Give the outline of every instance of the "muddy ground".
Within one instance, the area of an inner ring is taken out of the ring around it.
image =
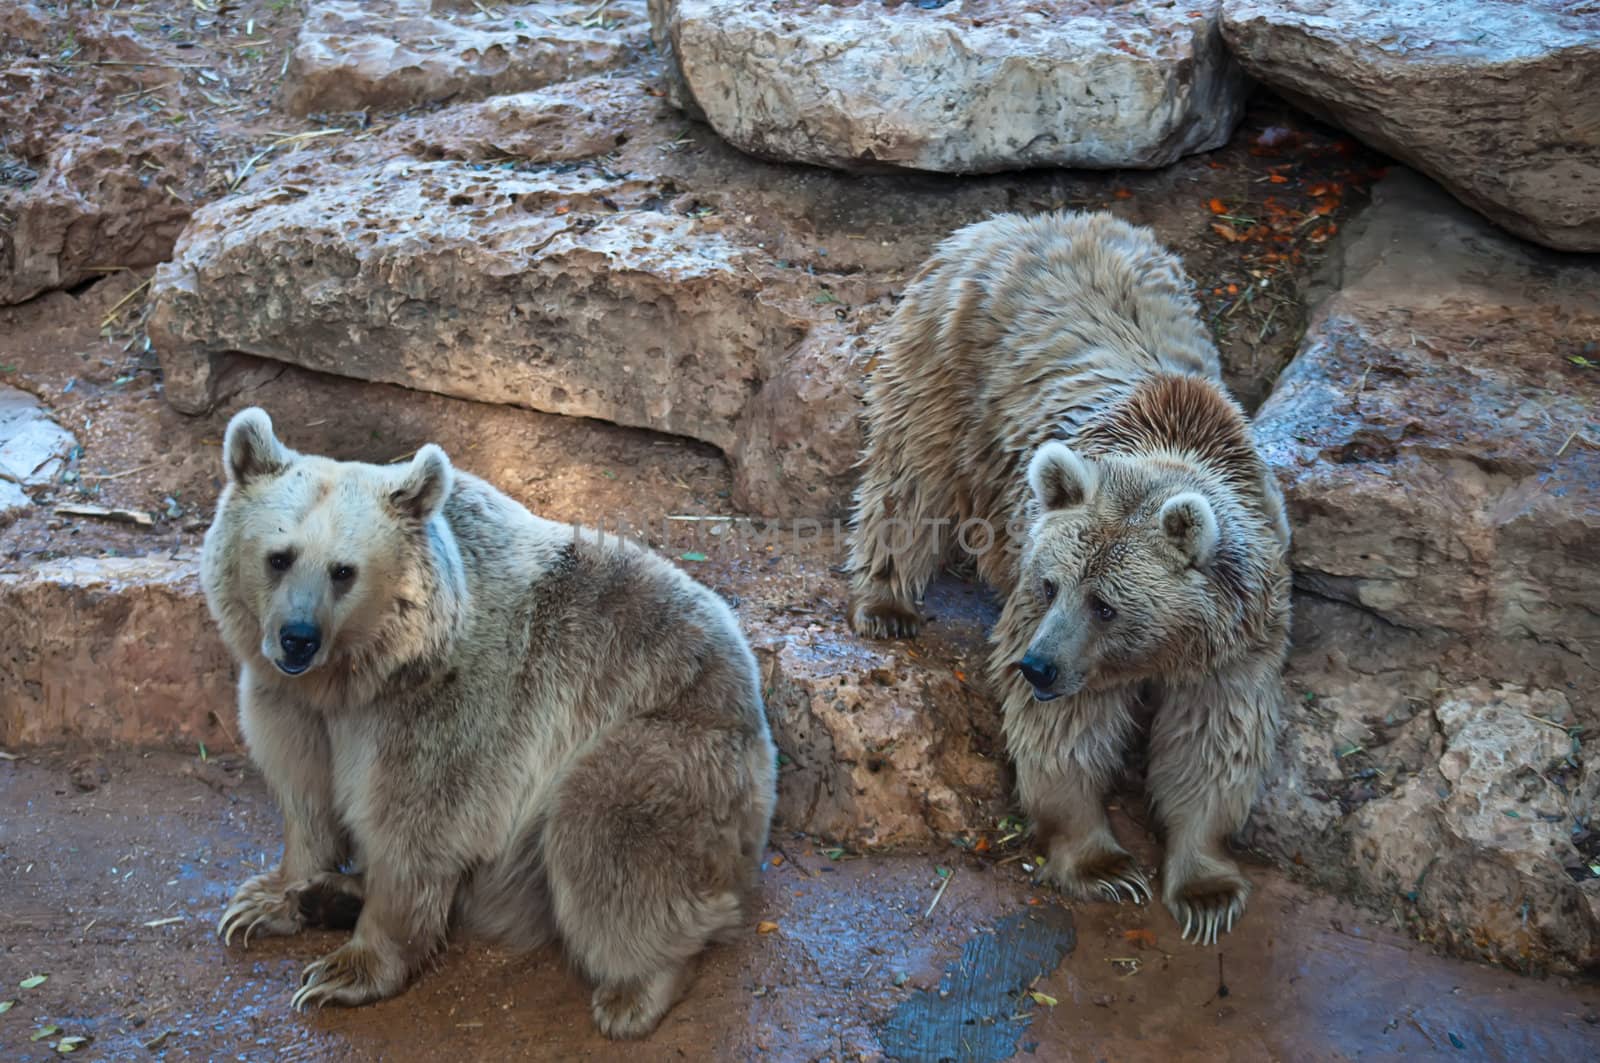
[[[1216,950],[1186,946],[1165,910],[1095,905],[1063,907],[1053,894],[1033,889],[1020,866],[961,851],[864,858],[820,851],[803,838],[775,837],[746,938],[708,953],[690,993],[645,1046],[610,1045],[591,1029],[585,986],[552,949],[521,957],[460,941],[405,994],[375,1006],[297,1016],[286,1006],[300,967],[338,943],[331,931],[225,949],[212,934],[216,918],[236,882],[276,859],[278,818],[259,778],[232,757],[46,752],[0,764],[0,999],[17,1001],[0,1019],[0,1057],[50,1059],[63,1036],[92,1038],[81,1050],[88,1058],[227,1059],[312,1058],[772,1059],[939,1058],[1330,1060],[1430,1057],[1513,1060],[1593,1058],[1600,1043],[1600,987],[1538,980],[1438,957],[1356,909],[1308,893],[1264,868],[1252,870],[1259,890],[1242,925]],[[38,974],[47,980],[26,990],[18,984]]]

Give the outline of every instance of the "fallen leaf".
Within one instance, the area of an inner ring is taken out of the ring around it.
[[[759,922],[756,929],[758,934],[768,934],[779,930],[779,923],[768,921]]]
[[[1036,1003],[1048,1007],[1054,1007],[1059,1003],[1058,999],[1054,997],[1036,990],[1031,990],[1027,993]]]
[[[1129,199],[1133,197],[1133,193],[1128,189],[1120,187],[1114,190],[1114,197],[1118,199]]]
[[[0,1015],[10,1010],[15,1004],[15,1000],[6,1000],[4,1001],[0,1001]]]
[[[25,989],[32,989],[42,984],[47,980],[48,976],[35,974],[27,977],[19,983],[20,988]]]
[[[1227,214],[1229,209],[1220,198],[1212,198],[1209,202],[1209,208],[1212,213],[1220,215]]]
[[[80,1047],[87,1044],[89,1040],[86,1036],[72,1035],[63,1038],[56,1044],[56,1052],[63,1054],[68,1054],[74,1052]]]
[[[974,852],[985,852],[989,850],[991,846],[990,839],[986,836],[981,836],[974,846]]]
[[[1289,179],[1287,176],[1280,174],[1271,174],[1268,179],[1270,183],[1279,184],[1288,183]]]
[[[1156,943],[1156,938],[1153,932],[1147,929],[1130,929],[1123,932],[1125,940],[1147,947],[1154,947]]]
[[[1211,225],[1211,229],[1228,241],[1234,243],[1243,241],[1247,239],[1246,235],[1240,232],[1227,223],[1218,222]]]
[[[773,867],[780,866],[784,863],[784,856],[781,854],[777,854],[772,857],[770,862]]]
[[[703,553],[691,551],[680,555],[680,560],[695,562],[703,562],[707,560],[707,556]]]
[[[39,1027],[32,1035],[30,1039],[33,1042],[37,1042],[58,1033],[60,1029],[58,1026],[52,1024]]]

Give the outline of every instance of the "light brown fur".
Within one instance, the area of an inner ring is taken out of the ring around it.
[[[241,663],[240,720],[252,756],[272,787],[285,817],[285,849],[278,867],[241,885],[218,926],[224,938],[294,933],[310,922],[355,927],[351,941],[306,968],[294,1005],[359,1004],[396,994],[440,950],[452,925],[524,948],[558,936],[572,960],[594,981],[594,1020],[610,1037],[643,1037],[675,1002],[702,947],[736,928],[767,837],[777,771],[752,654],[727,605],[669,563],[619,539],[540,519],[428,446],[407,466],[381,467],[296,454],[277,441],[265,413],[248,409],[232,419],[223,450],[229,476],[203,553],[203,587],[225,640]],[[290,652],[287,632],[319,633],[321,647],[303,660]]]
[[[1148,787],[1166,841],[1161,893],[1189,936],[1212,942],[1243,910],[1250,887],[1225,849],[1225,839],[1242,825],[1275,743],[1289,615],[1288,528],[1277,484],[1253,447],[1245,417],[1222,386],[1219,363],[1178,263],[1148,232],[1105,215],[1059,214],[1035,217],[1003,216],[959,230],[939,246],[894,316],[868,395],[868,442],[852,540],[850,625],[860,633],[881,637],[916,633],[918,599],[962,527],[980,576],[1008,596],[992,636],[991,678],[1003,698],[1004,727],[1023,802],[1046,854],[1045,877],[1076,896],[1148,898],[1146,878],[1112,834],[1104,809],[1105,791],[1122,765],[1140,706],[1153,707]],[[1046,681],[1036,692],[1018,662]]]

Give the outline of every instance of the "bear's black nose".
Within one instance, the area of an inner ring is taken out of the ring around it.
[[[1055,665],[1030,654],[1017,663],[1017,667],[1025,679],[1037,690],[1049,690],[1059,677]]]
[[[280,628],[280,644],[288,660],[292,663],[308,663],[315,655],[320,647],[320,631],[316,625],[307,623],[288,623]]]

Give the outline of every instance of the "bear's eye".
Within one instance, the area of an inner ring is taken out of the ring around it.
[[[1090,597],[1088,605],[1093,614],[1100,620],[1108,623],[1117,617],[1117,611],[1097,595]]]
[[[330,578],[336,583],[347,583],[354,579],[357,570],[353,566],[346,564],[339,564],[332,567],[330,571]]]
[[[1048,604],[1053,603],[1057,596],[1058,592],[1058,586],[1054,581],[1048,580],[1042,581],[1042,593],[1044,601]]]
[[[272,570],[279,572],[285,572],[292,566],[294,559],[293,553],[289,551],[278,551],[268,555],[268,563]]]

